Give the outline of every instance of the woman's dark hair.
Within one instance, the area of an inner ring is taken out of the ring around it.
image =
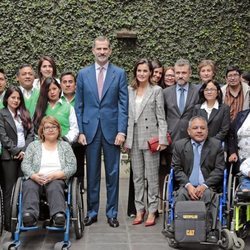
[[[153,68],[153,72],[152,75],[153,77],[154,70],[157,68],[162,68],[162,76],[160,80],[158,81],[160,82],[154,83],[160,86],[162,86],[162,85],[164,78],[164,67],[161,62],[157,59],[153,59],[151,62]]]
[[[217,81],[213,80],[208,80],[207,82],[203,83],[203,84],[200,89],[199,92],[199,103],[201,104],[205,102],[206,100],[205,96],[204,95],[204,91],[209,83],[213,83],[217,89],[217,96],[216,98],[219,104],[223,103],[222,102],[223,95],[219,84]]]
[[[40,92],[34,115],[33,120],[34,125],[34,129],[35,133],[37,133],[40,123],[45,114],[49,100],[48,96],[49,88],[51,84],[55,84],[60,90],[59,98],[61,96],[61,92],[62,92],[60,84],[58,83],[56,79],[52,77],[47,77],[49,78],[45,78],[44,83],[41,85]]]
[[[51,65],[53,69],[52,77],[56,77],[57,73],[56,66],[56,64],[53,58],[49,56],[43,56],[39,59],[38,66],[38,71],[37,69],[39,80],[40,80],[40,84],[41,84],[43,79],[43,75],[41,73],[41,67],[44,61],[46,61],[50,62]]]
[[[131,87],[135,89],[137,89],[139,85],[138,80],[137,82],[136,75],[138,66],[142,64],[146,64],[149,68],[149,70],[151,74],[149,78],[149,83],[152,84],[151,79],[153,73],[153,69],[151,61],[150,61],[147,59],[141,59],[137,61],[134,67],[133,71],[134,79],[131,83]]]
[[[7,107],[8,105],[7,101],[11,94],[16,91],[17,92],[19,93],[20,99],[20,104],[18,108],[17,109],[20,113],[20,118],[22,122],[23,127],[28,130],[32,127],[32,123],[29,112],[28,111],[25,106],[25,104],[24,100],[23,95],[19,87],[15,86],[11,86],[9,87],[8,87],[3,98],[3,103],[4,107]]]

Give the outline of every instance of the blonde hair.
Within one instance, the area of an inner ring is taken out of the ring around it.
[[[58,140],[61,136],[61,127],[57,119],[51,116],[46,116],[44,117],[43,117],[39,126],[38,133],[38,135],[41,141],[44,142],[45,140],[44,131],[44,127],[45,123],[49,123],[56,126],[58,129],[58,138],[57,138]]]
[[[214,61],[206,59],[205,59],[201,61],[198,66],[198,73],[200,73],[201,69],[205,66],[210,66],[213,72],[213,73],[215,77],[216,71],[216,69]]]

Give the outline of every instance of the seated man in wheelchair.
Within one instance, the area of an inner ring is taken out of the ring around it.
[[[216,192],[218,186],[222,186],[225,165],[224,158],[224,153],[220,141],[214,138],[208,138],[208,129],[207,122],[203,117],[195,116],[189,121],[188,130],[189,138],[181,139],[175,143],[173,153],[172,162],[174,169],[175,183],[179,184],[179,188],[176,192],[175,202],[188,200],[197,201],[204,201],[207,211],[210,210],[210,220],[212,220],[211,227],[207,236],[207,241],[215,244],[218,240],[218,237],[215,231],[216,227],[216,220],[218,211],[219,199],[215,192]],[[170,226],[169,231],[173,234],[173,230]]]
[[[39,215],[39,204],[41,191],[45,191],[49,207],[50,215],[52,226],[59,227],[64,227],[66,218],[65,213],[66,207],[64,189],[67,181],[76,171],[76,159],[71,147],[67,142],[60,140],[61,129],[60,125],[56,119],[50,116],[46,116],[42,120],[38,130],[39,140],[32,142],[27,149],[22,164],[22,170],[24,174],[25,180],[23,183],[23,225],[26,227],[36,226]]]

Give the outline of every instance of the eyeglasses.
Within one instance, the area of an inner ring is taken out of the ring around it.
[[[45,132],[52,131],[54,131],[59,128],[56,126],[47,126],[43,128]]]
[[[165,75],[165,78],[167,78],[171,77],[172,78],[176,76],[174,75],[169,74]]]
[[[233,73],[235,74],[231,74],[226,77],[228,78],[235,78],[239,77],[239,73]]]
[[[216,89],[206,89],[208,88],[204,89],[204,92],[216,92],[218,90]]]

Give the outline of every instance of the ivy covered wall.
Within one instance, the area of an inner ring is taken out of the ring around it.
[[[142,57],[157,58],[166,65],[171,65],[180,57],[188,58],[191,62],[195,81],[197,81],[197,65],[200,60],[206,58],[216,61],[218,68],[218,79],[223,80],[225,67],[229,64],[235,64],[246,70],[250,70],[249,50],[250,46],[249,37],[249,17],[250,2],[245,0],[116,0],[17,0],[0,0],[0,7],[0,67],[6,70],[10,83],[15,82],[15,72],[18,66],[23,63],[31,63],[36,70],[38,58],[42,55],[47,54],[54,57],[58,66],[59,73],[67,69],[76,72],[83,66],[93,62],[93,57],[91,52],[92,40],[99,35],[107,35],[111,40],[113,51],[111,61],[124,68],[130,73],[136,60]],[[126,28],[137,32],[137,38],[136,42],[116,39],[116,31]]]

